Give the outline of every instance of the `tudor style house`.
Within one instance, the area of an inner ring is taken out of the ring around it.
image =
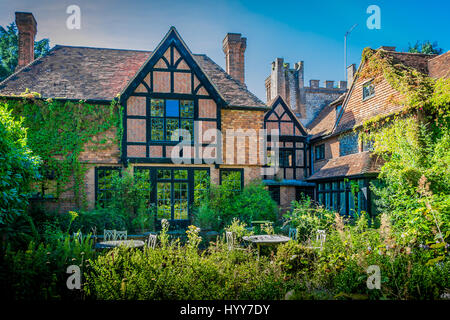
[[[105,150],[91,150],[87,148],[80,154],[79,161],[88,167],[85,177],[85,188],[89,206],[102,205],[110,199],[110,180],[124,168],[139,171],[148,177],[152,187],[149,196],[151,202],[156,204],[158,219],[166,218],[183,224],[189,221],[196,187],[202,185],[196,182],[208,175],[213,183],[219,184],[225,179],[232,179],[237,190],[253,180],[262,178],[267,158],[265,148],[276,141],[268,138],[267,144],[263,143],[261,129],[279,128],[281,132],[281,175],[263,177],[270,183],[288,185],[294,198],[296,185],[307,176],[308,160],[307,155],[306,130],[280,98],[274,102],[272,109],[247,90],[245,83],[244,58],[246,39],[239,34],[229,33],[222,42],[226,60],[226,72],[205,54],[193,54],[173,26],[153,51],[119,50],[115,49],[63,46],[55,45],[47,55],[35,60],[32,48],[36,32],[36,21],[31,13],[16,13],[16,21],[19,31],[19,65],[15,73],[0,83],[0,96],[4,99],[13,99],[27,90],[39,93],[41,99],[82,100],[94,105],[109,104],[116,98],[123,109],[123,132],[120,151],[118,145],[112,145]],[[53,205],[60,211],[66,211],[74,208],[73,191],[62,193]],[[107,131],[108,136],[115,136],[117,128]],[[290,204],[291,199],[282,199],[282,204]],[[177,136],[179,129],[184,129],[183,133]],[[312,183],[302,182],[312,188]]]
[[[273,66],[271,76],[266,80],[267,104],[248,91],[245,82],[244,57],[247,39],[236,33],[228,33],[222,43],[226,61],[226,71],[204,54],[193,54],[173,26],[153,51],[122,50],[116,49],[63,46],[56,46],[45,56],[35,60],[32,46],[36,32],[36,21],[31,13],[16,13],[16,22],[19,32],[19,64],[15,73],[0,83],[0,99],[13,99],[27,90],[39,93],[40,99],[83,100],[94,105],[109,104],[116,99],[122,107],[123,131],[120,145],[112,145],[105,150],[91,150],[87,147],[78,158],[87,168],[84,185],[89,206],[101,205],[110,200],[110,180],[125,168],[142,173],[152,185],[148,198],[157,207],[157,219],[165,218],[181,225],[189,223],[196,190],[205,186],[199,182],[207,177],[216,185],[227,179],[238,190],[253,180],[261,178],[283,210],[288,209],[292,201],[306,194],[328,207],[347,215],[355,206],[350,186],[351,180],[359,185],[358,210],[374,213],[369,181],[376,178],[381,162],[370,154],[370,146],[359,142],[357,131],[364,121],[376,115],[389,115],[402,107],[392,103],[393,98],[401,96],[384,78],[377,82],[359,77],[365,65],[361,64],[355,74],[354,64],[349,67],[347,81],[341,81],[336,89],[329,80],[322,89],[315,79],[308,88],[303,85],[303,63],[296,65],[293,71],[279,59]],[[381,47],[398,62],[432,77],[449,77],[449,53],[438,56],[395,52],[393,48]],[[65,192],[53,203],[60,212],[75,208],[73,192]],[[112,128],[105,134],[115,136],[118,128]],[[272,170],[276,163],[279,170]]]
[[[375,79],[360,76],[367,67],[366,63],[362,62],[355,75],[353,65],[349,67],[348,73],[350,76],[348,80],[349,89],[348,93],[344,94],[321,110],[317,117],[308,125],[309,141],[312,152],[312,174],[305,180],[315,183],[316,200],[326,206],[343,214],[349,214],[355,205],[354,196],[350,189],[350,183],[358,184],[360,190],[357,195],[358,211],[364,210],[370,214],[376,214],[369,182],[377,177],[382,161],[370,153],[370,143],[364,143],[358,138],[363,122],[375,117],[387,117],[404,109],[404,105],[400,103],[403,97],[402,93],[393,88],[385,76],[380,76]],[[439,56],[427,54],[396,52],[394,47],[382,47],[371,52],[381,51],[388,56],[391,64],[413,69],[432,78],[450,78],[450,51]]]

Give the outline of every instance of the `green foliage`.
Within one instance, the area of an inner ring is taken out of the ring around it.
[[[135,171],[132,175],[129,170],[122,170],[122,175],[114,176],[112,180],[112,198],[108,205],[108,209],[124,219],[127,223],[127,229],[139,230],[143,233],[145,229],[154,229],[155,208],[150,204],[149,197],[149,191],[151,190],[150,181],[144,172]]]
[[[121,107],[114,101],[109,105],[91,105],[82,101],[76,102],[57,100],[43,100],[36,98],[35,94],[25,93],[22,99],[7,101],[13,111],[13,115],[18,119],[23,118],[23,126],[28,130],[28,144],[31,150],[42,159],[42,171],[51,172],[55,178],[57,187],[56,196],[66,191],[73,191],[74,199],[80,207],[86,204],[85,189],[83,184],[85,173],[88,167],[79,160],[80,154],[84,151],[93,151],[105,149],[119,143],[122,132],[121,127]],[[118,128],[115,137],[107,133],[113,128]],[[6,102],[0,102],[0,105],[5,106]]]
[[[257,260],[252,252],[240,250],[229,251],[224,243],[220,242],[209,247],[207,251],[200,253],[188,246],[181,247],[177,241],[163,248],[135,250],[116,249],[90,262],[91,267],[86,271],[86,279],[87,283],[86,292],[88,298],[103,299],[147,299],[152,300],[183,299],[278,299],[282,298],[289,284],[284,281],[282,275],[277,271],[277,267],[264,258]]]
[[[38,168],[39,166],[39,161],[38,157],[34,156],[28,146],[27,135],[27,131],[23,126],[23,119],[16,120],[12,115],[8,105],[0,104],[0,174],[1,178],[0,185],[0,233],[3,241],[8,241],[16,235],[21,235],[21,230],[23,225],[29,225],[28,217],[23,217],[28,203],[28,198],[30,195],[30,185],[33,180],[39,178]]]
[[[18,62],[18,31],[15,23],[11,23],[6,29],[0,25],[0,81],[3,80],[14,72]],[[44,39],[35,42],[34,47],[34,55],[36,59],[47,54],[50,50],[49,45],[49,39]]]
[[[249,236],[253,234],[253,231],[248,230],[247,228],[247,224],[243,222],[241,222],[238,218],[234,218],[231,224],[225,228],[225,230],[233,233],[237,241],[240,242],[244,236]]]
[[[290,241],[286,243],[281,245],[277,248],[277,252],[274,261],[280,266],[282,271],[289,273],[310,272],[314,267],[316,257],[312,249],[307,248],[301,244],[294,241]]]
[[[332,226],[334,214],[322,206],[316,206],[309,197],[308,197],[292,202],[292,210],[287,212],[284,216],[285,220],[284,226],[288,225],[292,228],[297,228],[298,236],[298,240],[302,241],[306,241],[315,237],[315,232],[318,230],[327,230]]]
[[[90,237],[86,237],[80,242],[77,240],[71,240],[68,235],[64,238],[47,244],[42,243],[38,244],[30,242],[27,249],[23,250],[15,251],[8,247],[1,261],[0,276],[1,289],[8,293],[7,299],[17,300],[68,299],[81,299],[80,291],[73,292],[67,289],[66,282],[68,275],[65,271],[69,265],[79,265],[81,270],[86,266],[86,260],[94,258],[94,252],[92,248],[92,241]]]
[[[236,191],[234,183],[224,180],[220,186],[211,185],[208,195],[196,209],[194,221],[199,226],[204,229],[212,229],[218,231],[222,230],[225,226],[230,224],[234,218],[238,218],[239,220],[248,224],[252,221],[257,220],[276,221],[278,208],[263,184],[259,181],[254,181],[245,186],[242,191]]]
[[[440,54],[444,51],[443,50],[442,48],[438,47],[438,43],[436,42],[431,43],[430,41],[423,41],[425,42],[416,41],[415,45],[413,46],[412,47],[410,43],[409,45],[408,52],[413,53],[434,54]]]

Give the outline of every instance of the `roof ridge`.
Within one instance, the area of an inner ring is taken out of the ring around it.
[[[142,52],[149,53],[153,52],[151,50],[131,49],[112,48],[102,47],[98,47],[82,46],[64,45],[60,45],[58,44],[53,47],[55,48],[74,48],[85,49],[104,50],[124,51]]]
[[[243,84],[239,81],[235,79],[230,75],[219,65],[213,60],[208,56],[205,54],[203,54],[204,57],[210,61],[216,66],[220,69],[219,70],[225,74],[227,78],[231,80],[238,85],[240,89],[244,90],[248,93],[259,102],[263,105],[267,106],[268,105],[261,100],[254,94],[250,91],[248,90],[247,86]]]

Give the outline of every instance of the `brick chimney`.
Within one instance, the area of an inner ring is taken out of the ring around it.
[[[347,67],[347,85],[350,90],[350,88],[354,79],[354,78],[356,72],[356,68],[355,64],[352,64]]]
[[[233,33],[228,33],[223,41],[223,50],[226,56],[226,72],[232,77],[240,82],[245,85],[245,73],[244,54],[246,47],[246,38],[241,37],[241,34]]]
[[[391,51],[395,52],[396,51],[396,47],[394,46],[382,46],[378,49],[381,49],[387,51]]]
[[[32,13],[20,12],[15,12],[15,22],[19,32],[18,41],[18,64],[16,70],[21,68],[27,65],[34,60],[34,42],[37,30],[37,24],[35,19]]]

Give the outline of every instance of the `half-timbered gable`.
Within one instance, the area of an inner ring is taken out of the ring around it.
[[[124,131],[122,146],[122,159],[125,165],[128,162],[151,163],[167,163],[172,162],[171,156],[175,154],[185,160],[200,159],[195,163],[203,163],[206,158],[209,163],[219,155],[218,148],[221,141],[211,136],[205,139],[203,134],[209,129],[220,129],[220,109],[224,106],[225,102],[195,60],[193,56],[177,32],[175,28],[171,28],[167,35],[129,84],[121,97],[124,113],[123,121]],[[177,147],[181,141],[187,141],[190,137],[190,142]],[[179,129],[185,130],[185,134],[179,134]]]
[[[308,195],[312,195],[314,184],[309,183],[304,181],[308,175],[309,171],[309,163],[308,158],[309,150],[308,135],[304,127],[298,119],[279,95],[271,104],[271,109],[264,115],[264,127],[267,131],[268,136],[267,143],[267,154],[268,160],[265,166],[266,171],[264,177],[264,181],[269,187],[271,193],[284,210],[290,206],[291,201],[300,198],[301,194]]]
[[[307,135],[306,130],[280,96],[279,96],[272,102],[271,110],[266,113],[264,117],[264,127],[267,131],[270,140],[272,132],[278,132],[279,145],[278,158],[279,171],[276,175],[277,179],[296,180],[303,180],[307,175],[308,162],[307,159]],[[268,141],[268,146],[270,149],[272,141]],[[274,150],[268,157],[274,156]],[[275,178],[271,177],[266,176],[266,178]]]

